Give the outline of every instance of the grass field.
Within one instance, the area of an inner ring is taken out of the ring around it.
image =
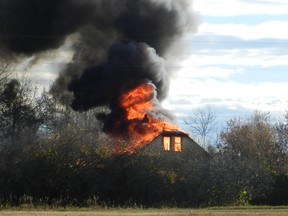
[[[160,216],[164,215],[171,216],[231,216],[229,215],[241,216],[288,216],[288,209],[263,209],[265,208],[257,209],[224,209],[219,209],[112,209],[90,210],[54,210],[49,210],[45,211],[41,210],[31,210],[33,211],[25,210],[6,210],[0,211],[0,216],[122,216]]]

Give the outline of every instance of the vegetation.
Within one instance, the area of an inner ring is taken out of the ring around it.
[[[101,132],[101,127],[95,117],[95,110],[84,113],[76,113],[68,106],[59,103],[52,92],[44,91],[40,97],[36,97],[35,90],[27,79],[21,80],[8,78],[9,74],[2,71],[3,78],[0,90],[0,203],[1,207],[10,206],[22,206],[26,204],[36,207],[45,205],[63,207],[67,206],[146,207],[199,207],[237,205],[288,205],[288,113],[285,122],[271,123],[269,114],[256,112],[252,114],[250,119],[231,119],[220,133],[218,142],[209,148],[210,157],[204,160],[197,158],[170,157],[146,152],[140,150],[134,154],[113,155],[113,146],[122,142],[110,138]],[[199,126],[194,128],[200,132],[204,141],[206,136],[212,127],[207,125],[215,119],[211,115],[203,131]]]

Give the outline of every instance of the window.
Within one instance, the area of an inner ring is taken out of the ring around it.
[[[171,146],[170,137],[164,136],[163,139],[163,146],[165,151],[170,151],[171,150]]]
[[[163,145],[164,151],[168,151],[181,152],[182,150],[182,137],[180,136],[163,136]]]
[[[174,151],[177,152],[181,152],[182,150],[182,142],[181,137],[174,137]]]

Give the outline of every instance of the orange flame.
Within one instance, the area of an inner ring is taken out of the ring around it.
[[[125,110],[126,114],[125,119],[129,122],[127,130],[128,130],[129,140],[125,147],[115,151],[119,154],[124,153],[134,153],[136,149],[143,147],[148,144],[153,140],[163,131],[176,131],[180,129],[171,123],[170,124],[168,118],[164,116],[162,117],[167,119],[165,120],[167,121],[154,117],[158,115],[157,113],[157,108],[156,104],[159,101],[156,99],[156,95],[155,86],[151,83],[145,83],[132,90],[124,94],[120,98],[120,106]]]

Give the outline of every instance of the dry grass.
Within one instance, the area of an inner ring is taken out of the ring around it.
[[[123,216],[167,216],[227,216],[231,216],[229,215],[238,216],[288,216],[288,209],[246,209],[240,210],[242,209],[236,210],[212,210],[178,209],[155,209],[151,210],[131,209],[121,209],[119,210],[94,210],[84,211],[34,211],[36,210],[30,211],[0,211],[0,216]]]

